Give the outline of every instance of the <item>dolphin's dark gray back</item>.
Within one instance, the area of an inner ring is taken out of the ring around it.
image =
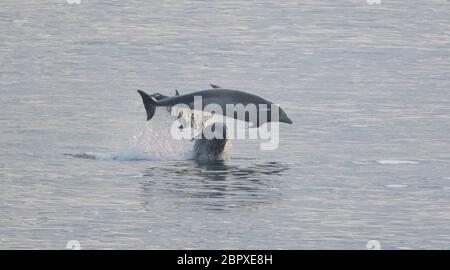
[[[271,104],[273,103],[255,94],[250,93],[237,90],[216,88],[217,89],[211,89],[198,91],[182,95],[168,97],[164,99],[154,102],[154,106],[173,106],[179,104],[184,104],[192,107],[194,101],[194,97],[201,96],[203,100],[209,100],[213,99],[219,101],[224,100],[228,100],[231,102],[228,104],[236,104],[240,103],[244,105],[251,104]],[[202,106],[205,106],[209,103],[204,101]]]

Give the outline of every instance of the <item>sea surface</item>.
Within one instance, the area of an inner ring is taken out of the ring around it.
[[[193,1],[1,0],[0,9],[0,249],[65,249],[68,242],[74,240],[84,249],[364,249],[376,242],[383,249],[449,249],[450,242],[450,2],[445,0],[411,1],[389,0],[317,1]],[[292,125],[280,123],[280,147],[271,151],[260,150],[261,140],[232,140],[225,160],[216,162],[197,162],[189,158],[193,142],[173,140],[168,130],[167,111],[159,109],[151,121],[147,122],[144,107],[136,89],[173,95],[177,88],[181,94],[209,88],[209,83],[257,94],[279,104],[293,121]]]

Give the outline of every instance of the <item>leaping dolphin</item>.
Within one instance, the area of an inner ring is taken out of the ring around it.
[[[235,119],[255,123],[257,127],[269,122],[277,121],[292,124],[292,120],[288,117],[284,110],[274,103],[254,94],[236,90],[219,88],[204,90],[182,95],[167,97],[159,99],[153,95],[149,95],[141,90],[137,90],[142,97],[148,116],[149,114],[147,108],[152,108],[154,106],[163,106],[170,107],[182,104],[189,106],[190,109],[195,109],[194,104],[194,97],[202,97],[202,109],[203,111],[208,104],[216,104],[220,106],[222,110],[222,114],[226,116],[231,116]],[[248,113],[235,113],[232,115],[226,115],[227,104],[233,104],[231,105],[241,104],[245,106],[253,104],[257,109],[257,119],[251,119]],[[273,109],[278,110],[278,119],[272,119],[271,114]],[[266,119],[260,117],[261,112],[267,113]],[[266,105],[263,112],[260,105]]]

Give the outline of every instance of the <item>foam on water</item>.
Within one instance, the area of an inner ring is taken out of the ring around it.
[[[123,148],[115,152],[107,152],[97,153],[89,152],[85,153],[69,154],[71,156],[82,158],[100,160],[106,161],[111,160],[129,161],[138,160],[187,160],[192,158],[192,151],[193,143],[189,140],[184,139],[180,140],[175,139],[171,134],[172,118],[165,108],[157,108],[154,118],[149,121],[144,123],[142,127],[137,134],[131,137]]]
[[[405,160],[362,160],[360,161],[352,161],[353,164],[364,165],[376,164],[387,165],[413,165],[421,163],[417,161]]]
[[[418,164],[420,163],[416,161],[402,160],[380,160],[376,162],[380,163],[378,164],[389,165],[398,165],[409,164],[411,165]]]
[[[408,185],[402,184],[390,184],[386,185],[386,187],[391,188],[404,188],[408,187]]]

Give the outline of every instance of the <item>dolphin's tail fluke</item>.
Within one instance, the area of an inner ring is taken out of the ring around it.
[[[137,92],[141,95],[147,115],[147,121],[149,121],[154,116],[156,108],[156,101],[149,95],[143,91],[141,90],[137,90]]]

